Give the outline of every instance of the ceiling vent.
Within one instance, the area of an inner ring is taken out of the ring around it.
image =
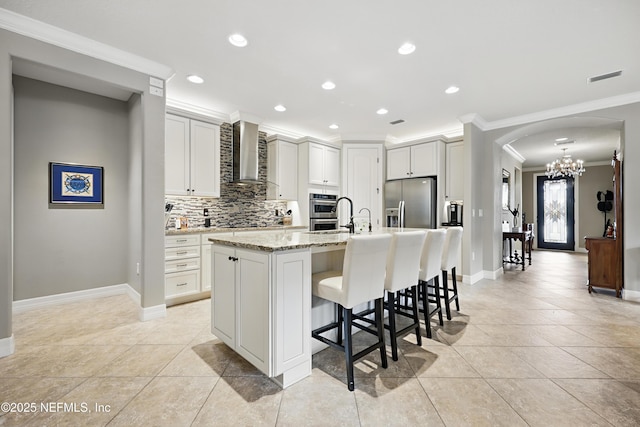
[[[558,141],[553,144],[556,146],[561,146],[570,144],[574,144],[575,142],[575,140],[567,140],[565,141]]]
[[[390,123],[391,125],[395,125],[400,124],[406,122],[402,119],[398,119],[398,120],[391,121]]]
[[[621,76],[622,72],[622,70],[617,70],[619,71],[616,71],[588,78],[588,82],[591,83],[612,78]]]

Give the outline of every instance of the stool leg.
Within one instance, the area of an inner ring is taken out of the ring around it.
[[[455,294],[456,310],[460,312],[459,301],[459,297],[457,287],[457,282],[456,267],[452,267],[452,279],[453,289]]]
[[[418,291],[417,286],[413,286],[410,288],[411,294],[412,304],[413,320],[416,325],[415,332],[416,330],[416,335],[417,345],[420,346],[422,345],[422,340],[420,331],[419,318],[419,310]]]
[[[337,330],[337,338],[336,342],[340,345],[342,345],[343,337],[343,308],[339,304],[335,304],[336,309],[337,321],[338,325]]]
[[[439,275],[438,275],[433,278],[436,295],[435,302],[436,300],[436,305],[439,309],[438,313],[439,321],[440,326],[444,326],[442,308],[440,297],[440,292]]]
[[[442,287],[444,294],[445,307],[446,311],[446,315],[448,320],[451,320],[451,316],[450,305],[448,287],[448,273],[446,270],[442,270],[442,276],[443,282]]]
[[[350,391],[354,391],[354,370],[353,347],[352,339],[351,335],[352,317],[352,309],[343,308],[344,316],[344,346],[346,363],[347,377],[347,384]]]
[[[376,325],[378,333],[378,339],[380,343],[380,353],[381,357],[382,367],[386,369],[388,366],[385,343],[384,340],[384,323],[383,319],[384,315],[383,306],[383,298],[378,298],[375,302],[375,307],[376,311],[375,315]]]
[[[395,362],[398,360],[397,347],[396,321],[395,314],[395,300],[396,296],[394,292],[387,292],[387,301],[386,303],[388,312],[390,337],[392,350],[392,358]]]
[[[432,338],[432,333],[431,329],[429,312],[428,293],[428,286],[427,282],[420,281],[421,292],[421,296],[422,302],[425,321],[425,326],[427,334],[427,338]]]

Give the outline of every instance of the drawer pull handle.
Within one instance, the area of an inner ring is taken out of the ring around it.
[[[238,261],[238,258],[237,257],[229,256],[228,259],[235,262],[236,261]]]
[[[188,253],[188,251],[181,251],[176,253],[178,254],[176,255],[184,255]]]
[[[186,282],[184,283],[180,283],[176,285],[178,287],[185,286],[189,283]]]
[[[176,267],[180,268],[187,267],[187,264],[185,263],[183,264],[177,264]]]
[[[187,239],[179,239],[175,241],[178,243],[182,243],[187,242]]]

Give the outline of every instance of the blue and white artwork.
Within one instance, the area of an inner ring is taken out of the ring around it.
[[[104,203],[103,198],[103,168],[101,167],[59,163],[50,162],[50,198],[49,202],[52,204],[82,204],[101,205]]]

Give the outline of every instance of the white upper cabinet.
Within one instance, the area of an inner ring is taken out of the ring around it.
[[[438,174],[438,145],[435,141],[421,144],[387,150],[387,180],[430,176]]]
[[[175,195],[189,195],[209,197],[220,197],[220,135],[219,126],[168,114],[166,118],[165,141],[165,193]]]
[[[340,185],[340,151],[335,148],[314,143],[309,143],[309,184],[337,187]]]
[[[463,161],[464,151],[464,147],[463,142],[458,142],[454,143],[450,143],[446,145],[446,200],[455,201],[463,200],[464,196],[464,165]]]
[[[268,160],[268,173],[267,198],[273,200],[297,200],[298,194],[298,149],[297,144],[273,137],[268,140],[268,152],[267,156]]]

